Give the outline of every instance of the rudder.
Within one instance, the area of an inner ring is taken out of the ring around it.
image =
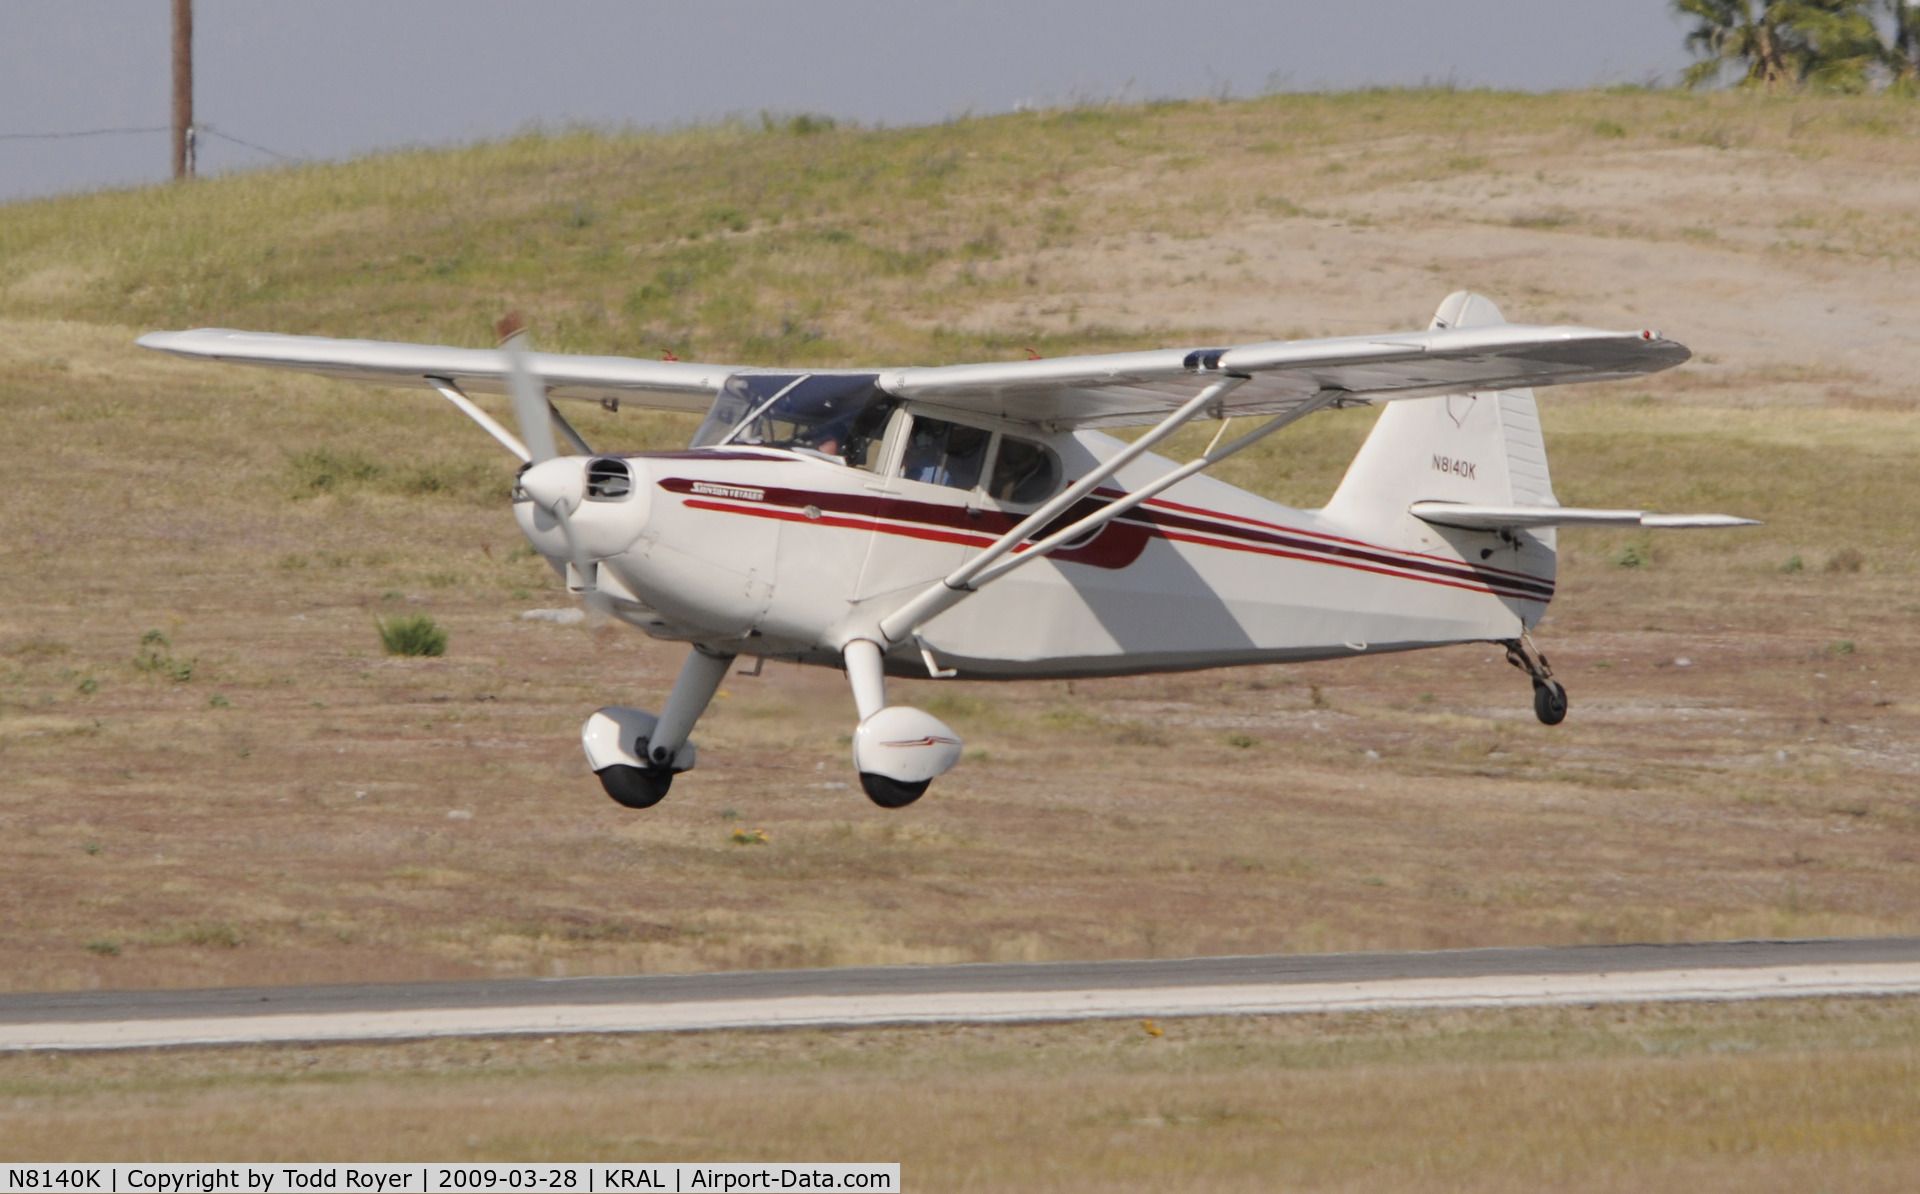
[[[1431,526],[1407,513],[1413,501],[1432,500],[1487,505],[1556,506],[1538,414],[1531,388],[1398,401],[1387,404],[1321,516],[1360,539],[1404,550],[1430,552],[1450,543],[1464,560],[1493,560],[1481,554],[1491,545],[1499,556],[1498,566],[1550,581],[1554,574],[1555,535],[1550,528],[1502,538],[1496,533],[1452,531]],[[1465,290],[1446,297],[1431,323],[1432,328],[1487,326],[1506,322],[1494,302]]]

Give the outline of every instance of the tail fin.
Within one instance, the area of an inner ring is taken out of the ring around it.
[[[1415,501],[1445,501],[1493,505],[1556,506],[1537,411],[1531,389],[1399,401],[1388,404],[1322,514],[1345,531],[1380,545],[1415,551],[1456,551],[1467,561],[1481,560],[1550,581],[1554,573],[1554,533],[1549,527],[1502,538],[1490,532],[1437,529],[1407,513]],[[1479,295],[1461,290],[1445,298],[1431,323],[1434,328],[1485,326],[1506,322],[1494,303]],[[1502,558],[1481,555],[1491,545]]]

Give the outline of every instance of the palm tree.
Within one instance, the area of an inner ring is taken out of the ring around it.
[[[1869,64],[1881,55],[1881,41],[1865,9],[1869,0],[1673,0],[1676,14],[1696,19],[1685,43],[1699,58],[1682,76],[1687,86],[1700,87],[1714,82],[1728,62],[1745,65],[1742,84],[1777,89],[1812,82],[1845,89],[1864,85]]]
[[[1872,69],[1886,59],[1886,48],[1869,11],[1871,0],[1801,0],[1791,21],[1806,38],[1810,51],[1802,80],[1828,89],[1858,92],[1867,89]]]
[[[1764,85],[1771,89],[1797,79],[1797,70],[1781,37],[1775,0],[1674,0],[1675,13],[1696,18],[1696,24],[1687,34],[1685,46],[1699,58],[1682,76],[1687,87],[1700,87],[1716,81],[1727,61],[1746,64],[1745,83]]]
[[[1920,0],[1886,0],[1886,7],[1892,20],[1893,35],[1886,48],[1885,61],[1896,85],[1913,86],[1920,83]]]

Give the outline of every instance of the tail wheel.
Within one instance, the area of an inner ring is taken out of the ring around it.
[[[1535,684],[1534,689],[1534,707],[1538,720],[1545,725],[1558,725],[1564,720],[1568,709],[1568,698],[1564,687],[1557,681],[1549,679]]]
[[[931,779],[915,782],[903,782],[873,772],[860,772],[859,777],[863,788],[870,799],[878,806],[889,809],[903,808],[911,804],[923,795],[930,785]]]
[[[642,809],[651,807],[664,798],[671,786],[673,773],[666,769],[645,769],[624,764],[615,764],[596,773],[607,795],[617,803],[627,808]]]

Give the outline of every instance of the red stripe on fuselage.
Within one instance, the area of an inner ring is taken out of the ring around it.
[[[965,546],[980,547],[992,542],[992,538],[923,528],[913,529],[889,525],[877,519],[851,518],[823,513],[816,519],[797,510],[761,505],[733,504],[705,499],[688,499],[683,503],[688,508],[719,512],[741,514],[775,520],[892,534],[927,541],[945,542]]]
[[[1431,574],[1435,577],[1519,591],[1513,594],[1543,600],[1551,596],[1553,587],[1535,578],[1514,579],[1515,574],[1493,569],[1482,569],[1470,563],[1404,557],[1399,553],[1347,540],[1304,534],[1288,527],[1283,533],[1220,526],[1201,519],[1149,510],[1146,519],[1170,537],[1190,538],[1191,534],[1223,536],[1253,545],[1241,550],[1259,550],[1263,547],[1308,551],[1352,560],[1369,570],[1388,568]],[[1190,532],[1189,536],[1176,536],[1171,528]],[[1333,540],[1328,546],[1314,540],[1322,538]]]
[[[1089,545],[1052,554],[1062,562],[1122,569],[1137,559],[1148,538],[1155,537],[1213,548],[1321,564],[1514,599],[1547,602],[1555,591],[1552,582],[1502,570],[1402,553],[1356,540],[1152,499],[1112,522]],[[690,497],[694,479],[669,477],[658,484],[680,495],[689,508],[868,531],[921,540],[984,548],[1017,523],[1005,513],[883,497],[759,486],[765,497],[756,503]],[[1090,497],[1034,536],[1038,539],[1107,504]],[[1116,531],[1128,532],[1117,553],[1098,550]],[[1208,518],[1232,519],[1251,526],[1223,525]],[[1207,514],[1204,519],[1153,507]],[[816,518],[802,512],[809,505],[821,511]],[[1120,555],[1124,560],[1075,558]]]
[[[1161,532],[1166,539],[1223,549],[1334,566],[1402,579],[1412,580],[1476,592],[1487,592],[1496,596],[1523,600],[1546,601],[1543,597],[1530,593],[1507,591],[1491,582],[1448,578],[1435,574],[1409,573],[1392,568],[1345,559],[1333,558],[1311,552],[1245,544],[1225,544],[1199,536],[1178,532]]]
[[[1362,541],[1313,530],[1289,526],[1252,517],[1187,505],[1160,498],[1153,498],[1142,504],[1151,509],[1167,509],[1190,514],[1242,523],[1265,530],[1280,532],[1362,550],[1367,552],[1406,557],[1416,561],[1444,566],[1448,563],[1420,553],[1406,553]],[[1552,584],[1530,574],[1461,561],[1460,566],[1471,569],[1476,575],[1504,577],[1522,586],[1539,586],[1551,592]],[[1126,496],[1118,491],[1103,489],[1095,491],[1100,495],[1116,498]]]
[[[997,510],[975,509],[889,496],[800,489],[740,483],[724,483],[737,487],[757,490],[763,495],[756,504],[737,508],[741,512],[752,512],[759,506],[795,509],[818,508],[824,517],[831,514],[940,529],[948,535],[971,536],[979,539],[934,536],[942,541],[986,546],[1017,525],[1023,516],[1013,516]],[[1110,527],[1085,544],[1051,553],[1061,561],[1115,570],[1129,566],[1139,557],[1153,531],[1145,523]],[[1090,497],[1076,504],[1039,533],[1040,538],[1100,509],[1105,503]],[[658,481],[661,488],[690,499],[696,484],[723,484],[675,476]]]

